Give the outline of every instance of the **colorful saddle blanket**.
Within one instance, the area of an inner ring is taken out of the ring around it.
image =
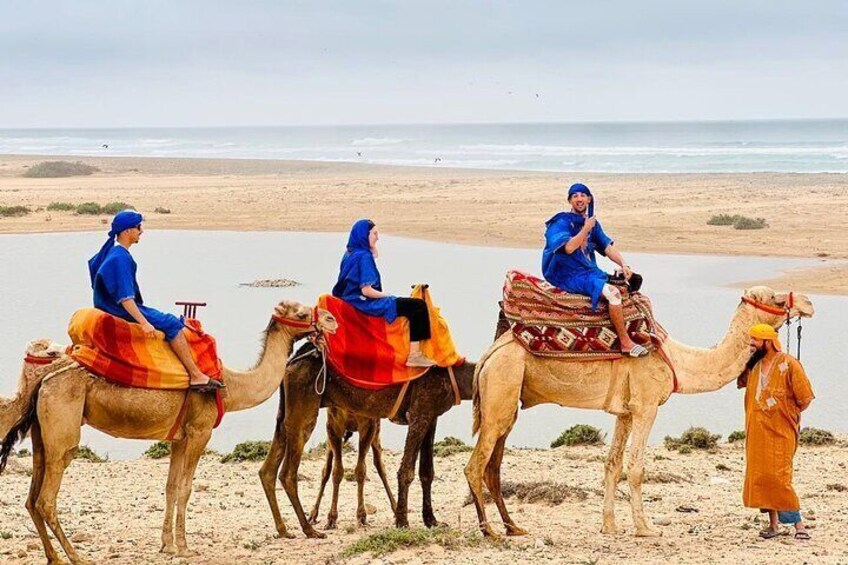
[[[577,361],[612,360],[622,357],[618,337],[609,318],[606,304],[602,301],[597,311],[592,311],[590,298],[566,292],[551,285],[542,279],[522,272],[513,270],[508,272],[503,291],[503,312],[510,325],[514,337],[526,350],[535,355],[568,359]],[[667,339],[667,333],[654,319],[649,298],[639,293],[629,293],[626,288],[619,287],[622,291],[624,317],[628,333],[634,341],[653,352]]]
[[[162,335],[158,338],[147,338],[138,324],[128,322],[97,309],[87,308],[74,312],[68,327],[68,333],[73,344],[70,353],[71,357],[94,374],[116,384],[132,387],[173,390],[188,389],[189,377],[184,367]],[[203,332],[200,322],[195,319],[186,319],[183,332],[188,342],[195,362],[204,374],[217,379],[221,378],[222,366],[217,351],[216,341],[212,336]]]
[[[340,324],[335,334],[326,335],[328,361],[335,371],[352,385],[371,390],[378,390],[391,385],[400,384],[413,380],[425,374],[429,368],[409,367],[405,365],[410,350],[409,323],[405,317],[399,317],[390,325],[384,318],[365,315],[346,302],[330,295],[321,295],[318,301],[318,307],[328,310]],[[421,352],[442,368],[461,364],[464,360],[457,352],[448,325],[430,299],[430,294],[424,285],[416,285],[410,297],[423,299],[427,304],[431,327],[431,339],[421,342]]]

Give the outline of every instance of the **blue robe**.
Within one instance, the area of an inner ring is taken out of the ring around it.
[[[354,224],[349,238],[346,252],[342,257],[338,279],[332,291],[333,296],[341,298],[365,314],[384,318],[391,324],[397,317],[397,299],[394,295],[376,299],[365,297],[362,293],[362,288],[369,285],[376,290],[382,291],[381,278],[368,242],[368,235],[373,224],[367,220],[359,220]]]
[[[140,311],[153,327],[165,333],[166,338],[169,342],[174,339],[184,327],[182,320],[171,314],[165,313],[143,305],[143,301],[136,278],[137,265],[128,250],[122,246],[116,244],[108,253],[92,277],[94,307],[130,322],[136,323],[120,302],[129,298],[134,299]]]
[[[605,255],[605,249],[614,242],[603,230],[601,224],[597,222],[587,238],[585,249],[578,248],[570,254],[565,252],[564,247],[570,239],[579,233],[586,221],[583,216],[573,212],[560,212],[546,222],[546,244],[542,257],[542,269],[544,277],[549,283],[567,292],[589,296],[592,301],[592,308],[596,310],[604,285],[607,281],[607,274],[597,266],[595,252]]]

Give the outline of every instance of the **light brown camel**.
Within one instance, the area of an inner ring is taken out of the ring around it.
[[[614,511],[614,495],[622,467],[624,450],[629,436],[631,444],[627,477],[636,536],[657,536],[646,520],[641,493],[644,468],[644,450],[659,407],[668,399],[673,389],[673,374],[657,354],[639,359],[626,359],[610,362],[572,362],[532,356],[507,332],[499,337],[480,360],[475,378],[473,432],[479,436],[465,471],[474,500],[481,530],[487,536],[497,537],[488,522],[483,502],[483,481],[492,495],[509,536],[527,533],[515,524],[507,511],[500,488],[500,469],[506,439],[516,420],[519,402],[524,409],[543,403],[554,403],[563,406],[617,412],[617,421],[605,468],[604,485],[605,489],[602,533],[617,533]],[[680,394],[692,394],[715,391],[732,381],[741,373],[750,357],[747,329],[755,323],[766,323],[778,328],[788,316],[813,316],[813,306],[807,297],[797,294],[790,309],[787,293],[776,293],[768,287],[758,286],[745,291],[742,301],[736,309],[727,333],[717,346],[707,349],[686,346],[669,337],[663,346],[675,369]]]
[[[0,397],[0,438],[4,438],[9,431],[25,412],[28,405],[32,390],[39,384],[43,376],[55,369],[49,366],[64,354],[64,347],[47,339],[40,339],[29,342],[26,349],[23,364],[16,391],[14,397]]]
[[[166,439],[185,400],[187,404],[183,421],[171,444],[171,457],[166,489],[165,515],[162,532],[162,551],[180,556],[191,556],[185,537],[186,508],[197,463],[210,437],[217,414],[215,396],[207,394],[186,392],[128,388],[114,385],[92,375],[73,362],[67,367],[44,377],[40,386],[32,393],[29,412],[7,435],[0,453],[0,472],[16,439],[21,438],[31,428],[33,451],[33,472],[30,492],[26,505],[42,541],[48,562],[59,562],[59,557],[48,536],[48,525],[73,564],[83,562],[61,528],[56,509],[56,500],[64,470],[71,461],[79,443],[81,424],[87,424],[114,437],[155,440]],[[224,369],[223,378],[227,386],[223,404],[228,412],[240,411],[256,406],[267,399],[279,388],[295,339],[312,332],[335,331],[337,324],[328,312],[320,310],[313,317],[313,309],[294,302],[284,301],[277,306],[264,334],[264,341],[259,361],[253,369],[243,372]],[[176,528],[173,522],[176,506]]]
[[[364,498],[364,485],[366,478],[366,467],[365,460],[370,449],[373,455],[373,463],[382,482],[393,512],[396,510],[396,502],[387,479],[385,467],[382,460],[382,448],[380,440],[380,420],[359,416],[339,406],[328,406],[327,411],[327,454],[321,482],[317,498],[309,517],[310,524],[317,524],[323,492],[331,474],[333,479],[332,501],[325,529],[335,529],[338,517],[338,493],[344,474],[342,457],[343,445],[355,431],[359,436],[359,443],[355,473],[357,484],[357,518],[360,525],[366,525],[367,519]]]

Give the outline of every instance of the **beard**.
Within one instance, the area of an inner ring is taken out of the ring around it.
[[[764,356],[766,352],[765,346],[754,349],[751,356],[746,364],[746,369],[751,370]]]

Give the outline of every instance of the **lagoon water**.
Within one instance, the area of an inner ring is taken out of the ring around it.
[[[220,354],[228,366],[241,369],[252,365],[258,354],[260,334],[278,300],[293,299],[312,304],[319,294],[330,291],[347,234],[252,232],[149,231],[132,251],[139,264],[139,279],[146,303],[178,313],[174,300],[200,300],[210,304],[198,312],[207,330],[217,336]],[[66,324],[73,310],[91,305],[86,261],[101,245],[105,236],[99,233],[0,235],[0,394],[10,395],[16,385],[25,345],[29,340],[44,337],[67,343]],[[475,359],[491,344],[504,272],[511,267],[538,273],[540,259],[538,250],[476,247],[383,237],[379,262],[386,290],[402,296],[414,282],[427,282],[451,326],[458,348],[470,359]],[[695,346],[711,347],[723,336],[741,294],[733,282],[768,277],[790,268],[814,263],[806,260],[683,255],[628,254],[629,262],[646,277],[644,291],[652,298],[657,318],[676,339]],[[812,296],[817,315],[804,323],[802,359],[818,397],[804,417],[804,424],[848,434],[848,352],[844,343],[844,322],[848,317],[848,297]],[[674,395],[660,410],[650,441],[659,443],[666,434],[678,435],[690,425],[700,425],[724,436],[743,427],[742,393],[732,384],[717,392],[692,396]],[[604,413],[545,405],[521,412],[508,445],[544,448],[564,429],[576,423],[593,424],[611,433],[615,419]],[[246,439],[271,439],[278,399],[276,395],[254,410],[229,414],[213,435],[211,447],[225,452]],[[82,442],[114,459],[138,456],[151,442],[115,439],[85,427]],[[453,435],[470,443],[471,405],[467,401],[441,418],[436,438]],[[303,284],[292,288],[247,288],[239,284],[264,278],[291,278]],[[388,448],[401,448],[406,429],[384,421],[383,441]],[[314,444],[324,440],[323,415],[310,442]]]

